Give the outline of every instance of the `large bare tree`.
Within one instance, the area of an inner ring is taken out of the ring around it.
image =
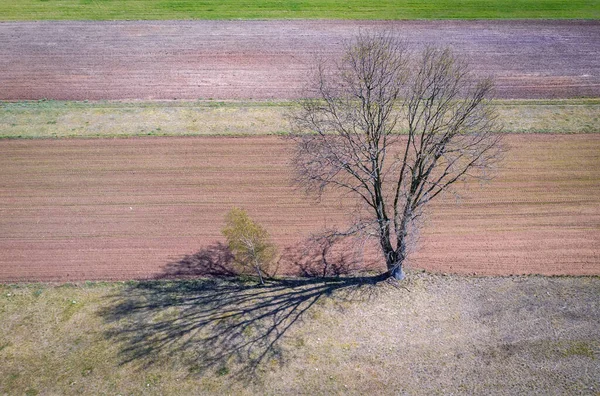
[[[402,266],[407,256],[407,247],[413,230],[426,205],[434,198],[447,191],[457,182],[470,177],[485,177],[487,169],[496,162],[499,152],[500,129],[488,100],[493,86],[491,79],[475,80],[466,64],[449,49],[427,48],[418,56],[413,56],[400,39],[388,32],[362,32],[346,46],[344,55],[339,61],[319,60],[310,86],[312,99],[301,100],[297,110],[289,116],[296,145],[294,164],[299,182],[321,193],[326,187],[334,187],[355,195],[365,206],[366,212],[347,233],[361,232],[377,236],[386,263],[388,275],[398,279],[405,278]]]

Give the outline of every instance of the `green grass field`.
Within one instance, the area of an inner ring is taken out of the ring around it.
[[[0,20],[128,20],[201,19],[376,19],[389,20],[414,19],[600,19],[600,0],[423,0],[419,1],[399,0],[382,0],[371,2],[360,0],[217,0],[51,0],[22,0],[18,1],[0,0]]]
[[[254,281],[201,280],[115,283],[0,285],[0,395],[89,395],[282,394],[596,394],[600,388],[599,299],[600,277],[526,277],[474,278],[409,272],[409,279],[399,287],[386,282],[375,285],[354,278],[289,280],[279,279],[259,288]]]
[[[291,109],[292,103],[284,101],[278,102],[195,101],[153,102],[88,102],[32,101],[28,102],[0,102],[0,138],[48,138],[93,137],[164,136],[270,135],[285,133],[289,128],[284,114]],[[493,102],[508,133],[600,133],[600,99],[580,99],[576,100],[518,100]]]

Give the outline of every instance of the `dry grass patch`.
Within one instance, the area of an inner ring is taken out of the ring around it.
[[[96,137],[161,136],[271,135],[284,133],[289,129],[285,116],[292,103],[288,102],[192,101],[150,102],[81,102],[38,101],[34,102],[10,102],[0,103],[0,138],[41,138]],[[579,100],[515,101],[497,101],[496,106],[507,133],[600,133],[600,101],[594,99]]]
[[[559,133],[600,133],[600,103],[596,100],[567,100],[545,101],[515,101],[497,101],[496,106],[500,119],[505,124],[505,130],[510,133],[544,133],[548,132]]]
[[[168,102],[78,102],[38,101],[36,102],[17,102],[0,104],[0,120],[1,138],[46,138],[156,136],[265,135],[281,133],[286,127],[283,115],[290,103],[266,102],[229,102],[209,101],[187,102],[182,101]]]
[[[368,278],[302,279],[273,281],[261,289],[252,281],[202,280],[90,284],[55,286],[37,284],[0,287],[0,392],[10,394],[103,394],[187,394],[192,393],[281,394],[287,393],[470,394],[507,394],[530,393],[555,394],[594,394],[600,390],[600,320],[598,316],[600,287],[600,277],[563,278],[519,277],[474,278],[411,273],[408,281],[398,286],[387,282],[375,284]]]

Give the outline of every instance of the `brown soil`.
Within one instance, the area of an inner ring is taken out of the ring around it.
[[[104,140],[2,140],[0,146],[0,281],[112,279],[144,278],[186,273],[186,265],[199,265],[198,256],[188,256],[200,251],[200,256],[219,256],[220,230],[225,212],[233,206],[243,207],[270,231],[279,247],[292,249],[311,233],[346,222],[349,210],[341,200],[331,196],[319,203],[290,186],[290,170],[287,163],[289,143],[277,137],[221,138],[141,138]],[[549,274],[600,274],[600,135],[511,135],[506,138],[509,149],[502,171],[495,180],[484,186],[471,183],[458,204],[451,196],[434,205],[421,236],[419,248],[410,261],[410,266],[437,271],[486,274],[534,273]],[[282,270],[289,272],[293,270],[289,265]],[[379,258],[371,254],[369,262]]]
[[[243,98],[266,99],[284,99],[298,96],[316,52],[338,54],[343,42],[357,32],[359,27],[383,27],[396,29],[414,48],[425,44],[450,45],[467,57],[478,74],[493,74],[497,80],[497,96],[503,98],[547,98],[600,97],[600,23],[596,21],[405,21],[385,22],[341,21],[149,21],[145,22],[28,22],[0,23],[0,100],[42,99],[84,100],[113,99],[230,99]]]

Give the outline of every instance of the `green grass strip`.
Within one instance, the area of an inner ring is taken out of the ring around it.
[[[600,0],[386,0],[371,1],[357,0],[217,0],[22,0],[18,1],[0,0],[0,20],[10,21],[25,20],[130,20],[205,19],[209,20],[230,19],[355,19],[378,20],[434,19],[600,19]]]

